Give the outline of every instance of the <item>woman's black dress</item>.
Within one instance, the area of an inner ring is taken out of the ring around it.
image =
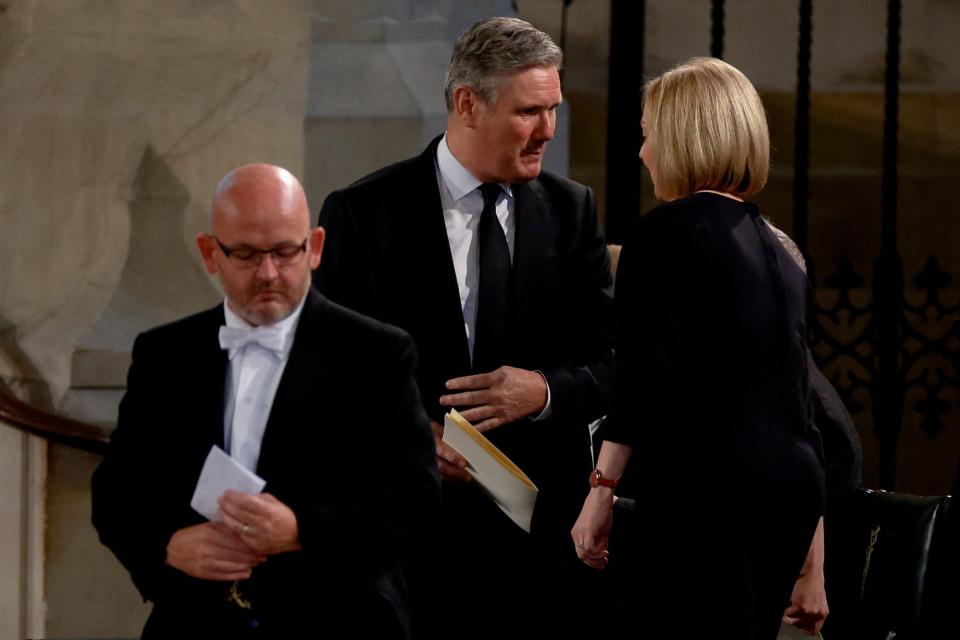
[[[626,535],[627,549],[612,548],[612,565],[619,559],[625,582],[620,607],[631,637],[773,639],[823,509],[823,465],[820,438],[809,417],[805,330],[806,278],[765,225],[756,206],[704,192],[657,207],[640,220],[622,252],[616,281],[616,303],[618,315],[617,374],[606,438],[635,448],[625,475],[623,494],[637,498],[637,512]]]

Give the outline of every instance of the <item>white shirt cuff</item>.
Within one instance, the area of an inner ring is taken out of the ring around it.
[[[538,370],[534,371],[543,377],[547,393],[546,403],[542,411],[537,415],[531,418],[534,421],[538,421],[550,418],[552,416],[551,403],[551,393],[549,385],[543,373]]]

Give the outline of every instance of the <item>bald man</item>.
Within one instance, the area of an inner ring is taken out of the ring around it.
[[[279,638],[352,634],[378,638],[403,638],[409,635],[405,587],[399,559],[408,543],[432,521],[440,499],[433,437],[414,381],[415,349],[408,334],[332,304],[310,287],[310,274],[320,263],[324,240],[323,228],[310,228],[307,202],[299,182],[286,169],[256,163],[234,169],[218,185],[212,208],[212,233],[199,233],[196,241],[208,273],[218,276],[226,297],[222,305],[139,335],[133,346],[133,361],[109,452],[93,477],[93,520],[102,540],[126,567],[144,599],[155,604],[141,637]],[[237,463],[267,480],[263,493],[252,495],[228,491],[219,500],[218,522],[209,522],[189,506],[204,461],[213,444],[225,449]]]

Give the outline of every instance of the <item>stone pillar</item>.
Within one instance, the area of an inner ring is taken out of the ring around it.
[[[221,295],[216,284],[205,275],[193,240],[197,232],[208,228],[209,202],[218,179],[233,166],[252,161],[274,162],[301,174],[310,22],[308,0],[271,3],[242,0],[156,2],[152,0],[0,0],[0,199],[0,373],[34,402],[98,422],[113,422],[133,338],[136,332],[215,303]],[[99,544],[89,522],[89,478],[98,458],[56,444],[50,447],[47,495],[23,497],[16,484],[0,483],[3,514],[47,513],[46,539],[41,529],[28,539],[47,553],[36,601],[47,600],[46,629],[28,633],[53,637],[128,637],[138,635],[146,610],[122,566]],[[0,619],[21,608],[19,593],[0,583]],[[14,520],[0,519],[0,547],[21,541],[6,530],[17,530]],[[20,563],[8,564],[3,556],[4,579],[21,581]],[[20,461],[3,459],[2,468],[13,474],[29,473]],[[24,629],[9,634],[3,629],[0,637],[23,637]],[[0,447],[6,456],[20,449]]]
[[[326,195],[385,165],[419,154],[431,139],[444,131],[447,117],[443,94],[443,83],[453,43],[460,33],[473,22],[494,15],[515,15],[508,0],[446,2],[435,0],[408,2],[369,0],[346,3],[335,0],[314,0],[310,52],[310,75],[305,128],[304,181],[312,211],[318,212]],[[557,138],[550,145],[545,164],[550,169],[566,175],[566,122],[561,114]]]
[[[0,573],[0,638],[45,638],[43,590],[44,553],[43,540],[44,521],[43,498],[46,467],[45,460],[47,447],[44,440],[30,436],[0,422],[0,565],[3,569]]]

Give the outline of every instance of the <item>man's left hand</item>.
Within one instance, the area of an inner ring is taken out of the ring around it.
[[[263,555],[269,555],[301,549],[296,517],[292,510],[273,496],[266,493],[254,495],[229,490],[219,499],[220,514],[225,524],[239,535],[241,540],[252,550]]]
[[[472,423],[481,432],[515,422],[527,416],[539,414],[545,407],[547,399],[547,386],[544,378],[539,372],[504,366],[491,372],[451,379],[446,382],[446,387],[455,393],[441,396],[439,404],[452,407],[467,406],[472,408],[461,411],[461,415]]]

